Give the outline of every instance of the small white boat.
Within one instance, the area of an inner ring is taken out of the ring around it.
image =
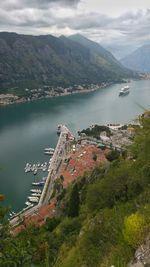
[[[46,151],[50,151],[54,152],[55,149],[53,148],[47,148],[43,149]]]
[[[32,185],[37,186],[42,186],[46,183],[43,181],[39,181],[41,182],[33,182]]]
[[[33,182],[32,185],[37,186],[39,185],[39,182]]]
[[[43,192],[39,189],[31,189],[30,191],[33,193],[40,193]]]
[[[36,197],[40,197],[41,195],[41,193],[32,193],[31,196]]]
[[[45,150],[43,151],[48,152],[54,152],[56,150],[52,147],[47,147],[43,149]]]
[[[37,169],[35,169],[33,173],[34,173],[35,176],[37,173]]]
[[[33,205],[28,201],[27,201],[24,203],[28,206],[29,206]]]
[[[38,203],[40,201],[36,199],[31,199],[29,200],[33,203]]]
[[[37,197],[30,197],[32,196],[28,197],[28,199],[30,202],[37,203],[39,202],[39,198]]]
[[[25,173],[30,172],[31,171],[30,167],[26,167],[28,168],[25,168]]]
[[[28,199],[39,199],[39,197],[34,197],[36,196],[32,197],[34,196],[29,196]]]
[[[32,200],[37,199],[35,200],[39,200],[39,197],[34,197],[30,196],[28,197],[29,201]]]
[[[9,213],[10,218],[11,217],[12,218],[16,216],[16,213],[12,211]]]
[[[45,151],[44,154],[49,155],[53,155],[54,153],[54,151]]]

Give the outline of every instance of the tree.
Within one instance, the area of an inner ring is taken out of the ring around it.
[[[93,156],[93,160],[96,161],[97,160],[97,156],[94,152]]]
[[[80,202],[79,197],[79,192],[77,183],[76,183],[73,188],[71,194],[69,203],[68,212],[68,216],[70,217],[74,217],[78,216],[79,212],[79,206]]]
[[[120,152],[115,149],[116,150],[112,150],[106,157],[109,161],[112,161],[118,159],[120,155]]]
[[[46,224],[44,226],[45,229],[51,232],[55,229],[60,222],[61,220],[62,219],[58,218],[53,217],[55,218],[49,218],[49,216],[46,220]]]
[[[136,214],[131,214],[131,215],[125,218],[124,223],[124,228],[123,233],[125,241],[127,241],[129,245],[130,245],[134,248],[135,248],[143,241],[145,232],[145,227],[146,225],[144,216],[138,213],[134,213]]]
[[[64,177],[61,173],[60,178],[62,182],[64,181]]]

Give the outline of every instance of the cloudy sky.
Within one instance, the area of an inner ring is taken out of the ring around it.
[[[110,48],[119,56],[119,50],[121,46],[125,52],[129,46],[131,51],[137,47],[146,43],[150,43],[150,0],[0,0],[0,31],[11,31],[19,33],[39,35],[40,34],[51,34],[57,36],[62,35],[69,35],[79,33]]]

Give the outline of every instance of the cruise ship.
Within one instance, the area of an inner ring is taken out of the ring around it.
[[[123,96],[129,94],[130,91],[128,90],[130,89],[128,85],[126,86],[124,86],[124,87],[120,89],[119,94],[119,96]]]

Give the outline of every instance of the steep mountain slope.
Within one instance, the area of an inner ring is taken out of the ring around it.
[[[50,35],[42,36],[21,35],[14,33],[0,32],[0,88],[6,88],[14,86],[19,86],[23,87],[30,86],[30,87],[42,85],[68,85],[72,84],[95,83],[106,81],[117,81],[123,78],[123,77],[132,76],[132,72],[125,69],[114,59],[112,55],[101,48],[103,56],[100,57],[96,52],[96,48],[92,52],[92,48],[86,47],[81,44],[64,37],[58,38]]]
[[[95,56],[95,57],[100,64],[103,64],[106,69],[111,69],[111,71],[118,72],[118,74],[122,75],[124,73],[129,74],[129,70],[128,70],[122,66],[122,64],[118,61],[117,60],[110,52],[105,49],[100,45],[97,43],[90,40],[79,34],[76,34],[71,36],[70,35],[69,39],[73,40],[73,41],[78,43],[89,49]]]
[[[121,63],[128,68],[139,71],[144,72],[150,72],[150,45],[145,45],[139,48],[129,55],[125,57],[121,60]]]

